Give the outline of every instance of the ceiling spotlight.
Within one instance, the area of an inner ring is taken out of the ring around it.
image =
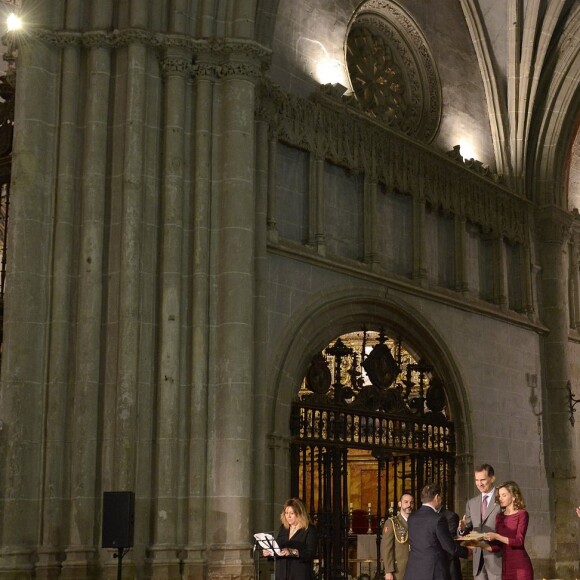
[[[7,18],[7,27],[8,31],[13,31],[20,30],[22,27],[22,22],[21,18],[14,13],[11,13]]]

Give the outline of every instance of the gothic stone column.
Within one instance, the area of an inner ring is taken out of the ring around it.
[[[542,270],[541,280],[542,288],[542,319],[551,331],[544,337],[545,393],[544,427],[546,431],[546,467],[551,488],[552,538],[556,578],[577,578],[579,556],[577,543],[573,541],[570,532],[571,519],[574,515],[576,460],[574,430],[569,419],[566,384],[569,377],[568,344],[569,326],[567,280],[568,259],[566,254],[572,221],[572,215],[551,205],[538,210],[536,218],[539,232],[539,247]]]
[[[239,42],[225,58],[221,67],[221,80],[216,105],[221,130],[217,142],[220,162],[218,175],[222,182],[216,183],[214,195],[215,210],[212,256],[214,292],[212,311],[214,318],[212,377],[208,400],[209,431],[208,435],[207,522],[208,577],[221,579],[248,578],[254,573],[250,554],[253,418],[254,270],[255,218],[255,126],[254,117],[255,80],[260,74],[259,62],[251,55],[252,47]]]

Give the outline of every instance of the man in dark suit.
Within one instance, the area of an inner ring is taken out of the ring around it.
[[[415,512],[410,515],[408,521],[410,552],[404,580],[450,580],[450,572],[448,555],[469,558],[469,550],[456,542],[449,531],[447,521],[444,515],[439,513],[442,504],[441,489],[438,484],[426,484],[423,489],[421,495],[422,506]]]
[[[449,530],[452,536],[456,536],[460,519],[458,514],[446,508],[442,508],[440,512],[446,519]],[[451,580],[462,580],[461,564],[460,561],[459,556],[453,556],[448,554],[448,558],[450,567],[450,576]]]

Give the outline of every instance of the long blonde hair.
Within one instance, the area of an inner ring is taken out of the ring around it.
[[[303,502],[297,498],[291,498],[286,501],[281,512],[280,517],[281,522],[288,530],[289,525],[286,519],[285,512],[288,507],[292,509],[296,516],[298,527],[300,529],[304,528],[304,529],[308,528],[310,522],[307,510]]]

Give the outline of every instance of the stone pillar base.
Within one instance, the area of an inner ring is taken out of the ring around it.
[[[215,548],[208,555],[207,574],[207,578],[213,580],[249,580],[254,578],[255,574],[254,563],[251,557],[251,546],[246,547],[236,546],[237,547]]]
[[[38,554],[38,560],[35,567],[35,578],[39,580],[55,580],[59,578],[61,574],[63,553],[56,550],[44,547],[39,549]]]
[[[254,579],[254,568],[252,564],[247,564],[243,563],[239,564],[228,564],[223,563],[219,564],[215,564],[209,565],[208,569],[207,578],[211,580],[250,580]]]
[[[115,558],[112,562],[108,562],[103,568],[101,576],[99,576],[99,580],[117,580],[118,576],[118,560]],[[122,561],[122,580],[134,580],[138,576],[134,562],[130,561],[126,555]]]
[[[0,580],[30,580],[33,576],[32,552],[7,546],[0,551]]]
[[[30,580],[33,578],[32,574],[32,570],[26,571],[19,569],[11,570],[7,568],[0,568],[0,580]]]
[[[189,562],[185,561],[183,569],[183,580],[202,580],[207,578],[207,570],[206,566],[204,562]]]
[[[180,574],[180,567],[178,563],[174,564],[165,563],[155,563],[150,566],[147,573],[146,578],[153,580],[174,580],[178,578],[183,578]]]
[[[61,577],[61,565],[59,564],[50,565],[46,564],[37,564],[35,571],[35,580],[59,580]]]
[[[58,580],[95,580],[101,578],[101,572],[97,565],[86,563],[84,564],[80,563],[76,563],[74,564],[64,565]]]
[[[65,550],[66,557],[62,564],[62,568],[59,580],[86,580],[98,579],[101,574],[100,564],[98,559],[98,555],[95,549],[82,546],[74,546]]]
[[[173,580],[181,577],[181,571],[182,565],[177,555],[178,550],[174,547],[156,547],[148,548],[149,556],[146,562],[146,571],[145,578],[152,580]]]

